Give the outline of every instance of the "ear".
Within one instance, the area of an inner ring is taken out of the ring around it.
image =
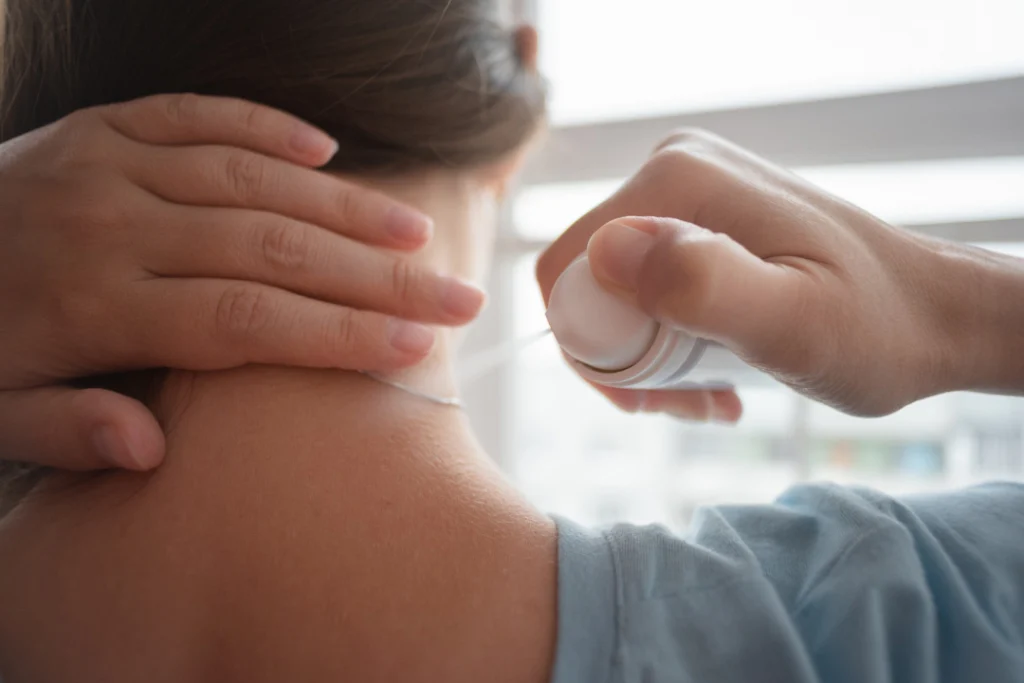
[[[536,72],[538,68],[539,37],[535,26],[523,24],[517,28],[515,34],[516,45],[518,56],[520,61],[527,70]]]

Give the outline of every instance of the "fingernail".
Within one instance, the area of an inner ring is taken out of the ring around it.
[[[420,244],[429,241],[433,231],[433,222],[431,218],[417,211],[397,204],[390,210],[388,218],[388,230],[394,239],[404,243]]]
[[[143,469],[140,462],[134,455],[128,442],[120,432],[111,425],[104,425],[94,430],[92,437],[95,450],[102,460],[113,466],[130,469]]]
[[[435,341],[435,335],[433,330],[423,325],[402,320],[393,319],[390,324],[390,343],[396,349],[404,353],[416,355],[424,355],[430,351]]]
[[[329,160],[338,150],[339,146],[337,141],[318,129],[310,127],[302,127],[292,136],[291,145],[294,150],[305,156],[315,156]]]
[[[629,292],[638,292],[641,271],[647,256],[655,241],[655,236],[620,222],[613,222],[600,229],[594,236],[593,240],[599,240],[600,248],[592,257],[591,265],[599,275],[609,282]]]
[[[441,304],[442,308],[447,315],[460,321],[472,319],[477,316],[483,307],[486,300],[486,293],[474,285],[454,277],[445,277],[442,286]]]

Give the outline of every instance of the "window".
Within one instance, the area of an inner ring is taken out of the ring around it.
[[[537,13],[542,42],[542,68],[553,84],[552,112],[555,125],[696,111],[929,86],[1018,75],[1024,71],[1024,51],[1021,47],[1020,27],[1024,25],[1024,4],[1014,0],[804,0],[686,2],[662,0],[538,0]]]
[[[1016,0],[783,0],[773,3],[739,0],[684,4],[673,0],[538,0],[520,2],[526,15],[537,19],[542,39],[542,67],[552,83],[552,131],[512,205],[496,263],[491,310],[474,334],[477,347],[528,335],[546,326],[532,270],[538,251],[580,215],[609,195],[640,164],[657,140],[678,126],[699,125],[734,139],[890,221],[936,235],[1024,255],[1024,44],[1019,40],[1024,4]],[[897,493],[957,486],[993,478],[1024,478],[1024,400],[986,396],[947,395],[929,399],[882,420],[855,419],[810,402],[753,371],[737,379],[748,411],[739,427],[689,425],[661,417],[622,415],[571,372],[550,337],[530,347],[513,363],[477,380],[465,391],[484,444],[542,508],[594,524],[613,521],[660,522],[679,528],[702,503],[765,503],[793,483],[814,478],[864,484]]]

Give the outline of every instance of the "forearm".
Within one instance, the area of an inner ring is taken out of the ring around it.
[[[1024,394],[1024,260],[970,246],[936,241],[929,241],[934,256],[929,276],[934,284],[933,301],[937,311],[938,322],[948,340],[944,362],[949,370],[947,390],[964,390],[1019,395]]]

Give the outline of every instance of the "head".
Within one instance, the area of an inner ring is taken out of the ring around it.
[[[76,110],[160,93],[183,92],[243,98],[282,109],[324,129],[339,141],[339,152],[325,169],[403,196],[406,185],[457,187],[470,201],[498,195],[544,115],[544,86],[536,71],[536,38],[531,29],[504,24],[500,0],[107,0],[7,0],[0,97],[0,139],[7,140],[60,119]],[[138,381],[121,377],[90,382],[92,386],[113,386],[142,399],[153,388],[149,377]],[[437,235],[465,243],[462,268],[476,274],[480,240],[471,235],[445,236],[443,223]]]
[[[325,170],[370,179],[440,172],[474,174],[499,186],[544,114],[544,87],[535,69],[536,41],[533,30],[503,23],[502,0],[217,0],[7,0],[0,116],[0,139],[5,140],[55,121],[79,109],[161,93],[182,92],[237,97],[280,108],[324,129],[339,141],[340,151]]]

